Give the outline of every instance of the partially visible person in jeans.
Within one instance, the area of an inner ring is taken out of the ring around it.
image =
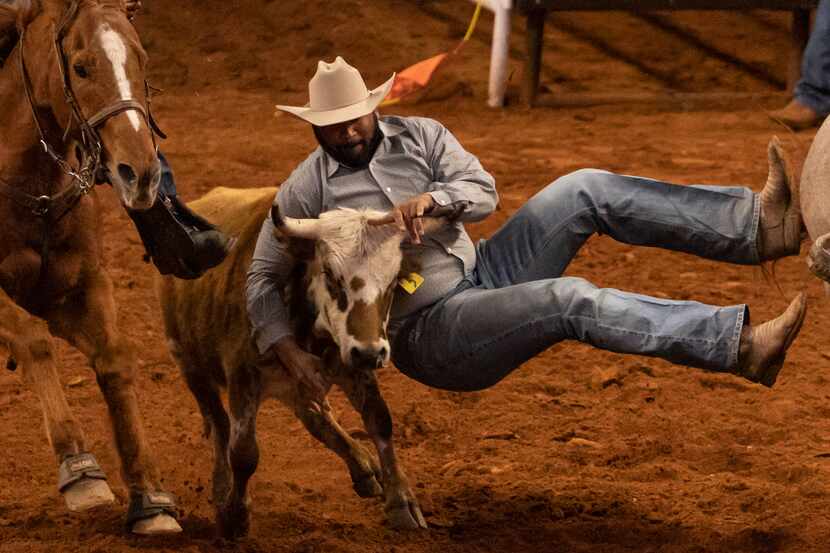
[[[153,206],[148,210],[140,212],[128,210],[145,247],[145,260],[153,263],[162,275],[171,274],[179,278],[188,279],[198,278],[206,271],[220,263],[226,256],[233,242],[208,221],[197,215],[178,199],[176,186],[171,166],[160,150],[158,154],[161,170],[161,180],[157,198]],[[128,17],[132,21],[142,6],[141,0],[126,0],[125,5]]]
[[[796,130],[818,127],[830,111],[830,0],[821,0],[816,11],[815,22],[802,61],[801,79],[796,86],[793,98],[786,107],[770,113],[770,117],[783,123]]]

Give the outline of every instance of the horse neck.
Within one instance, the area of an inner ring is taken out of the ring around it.
[[[50,194],[59,189],[63,179],[61,171],[49,155],[45,153],[40,142],[40,136],[25,92],[18,59],[19,43],[0,70],[0,132],[3,136],[3,143],[0,149],[0,179],[11,185],[35,195]],[[38,116],[47,140],[54,147],[62,154],[59,147],[62,143],[62,132],[53,114],[39,109]],[[44,66],[51,71],[51,64],[27,56],[26,63],[32,79],[32,70]]]

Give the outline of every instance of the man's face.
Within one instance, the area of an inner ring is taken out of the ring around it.
[[[377,123],[375,113],[370,113],[364,116],[348,121],[331,125],[313,127],[316,138],[325,151],[340,163],[353,168],[361,168],[366,166],[371,159],[378,144],[377,135]]]

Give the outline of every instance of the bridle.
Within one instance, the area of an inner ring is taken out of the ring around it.
[[[158,149],[156,137],[166,138],[154,120],[150,111],[151,88],[145,79],[145,90],[146,106],[134,99],[119,100],[101,109],[89,118],[85,116],[72,89],[67,67],[67,59],[62,42],[79,9],[80,0],[72,0],[56,26],[53,42],[65,100],[71,109],[70,119],[65,128],[63,138],[64,144],[74,123],[80,130],[79,155],[79,166],[75,168],[49,144],[38,114],[32,91],[33,87],[24,58],[24,45],[25,29],[21,31],[18,43],[18,63],[25,92],[39,136],[40,143],[44,151],[72,181],[67,187],[52,195],[34,196],[9,185],[0,179],[0,192],[26,208],[43,222],[43,234],[40,277],[45,276],[48,257],[50,223],[56,224],[77,205],[81,197],[89,193],[96,183],[109,181],[105,168],[101,167],[102,141],[97,129],[110,118],[128,110],[138,111],[148,124],[154,148]]]

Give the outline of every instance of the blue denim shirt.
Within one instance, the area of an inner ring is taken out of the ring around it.
[[[366,170],[356,171],[342,166],[319,147],[298,167],[280,187],[275,201],[285,215],[297,218],[317,218],[320,213],[339,207],[369,207],[388,209],[422,193],[430,193],[439,209],[453,210],[455,222],[430,236],[423,246],[459,260],[463,276],[474,270],[476,260],[475,249],[462,222],[482,220],[494,210],[498,200],[493,177],[483,169],[477,158],[465,150],[448,130],[436,121],[426,118],[389,116],[380,119],[379,125],[383,138]],[[294,260],[283,244],[275,238],[273,222],[267,216],[262,226],[248,274],[246,291],[248,311],[258,348],[262,354],[282,337],[294,333],[280,293],[290,274]],[[333,188],[345,183],[350,189],[338,189],[335,202]],[[422,276],[430,278],[429,267],[421,267]]]

